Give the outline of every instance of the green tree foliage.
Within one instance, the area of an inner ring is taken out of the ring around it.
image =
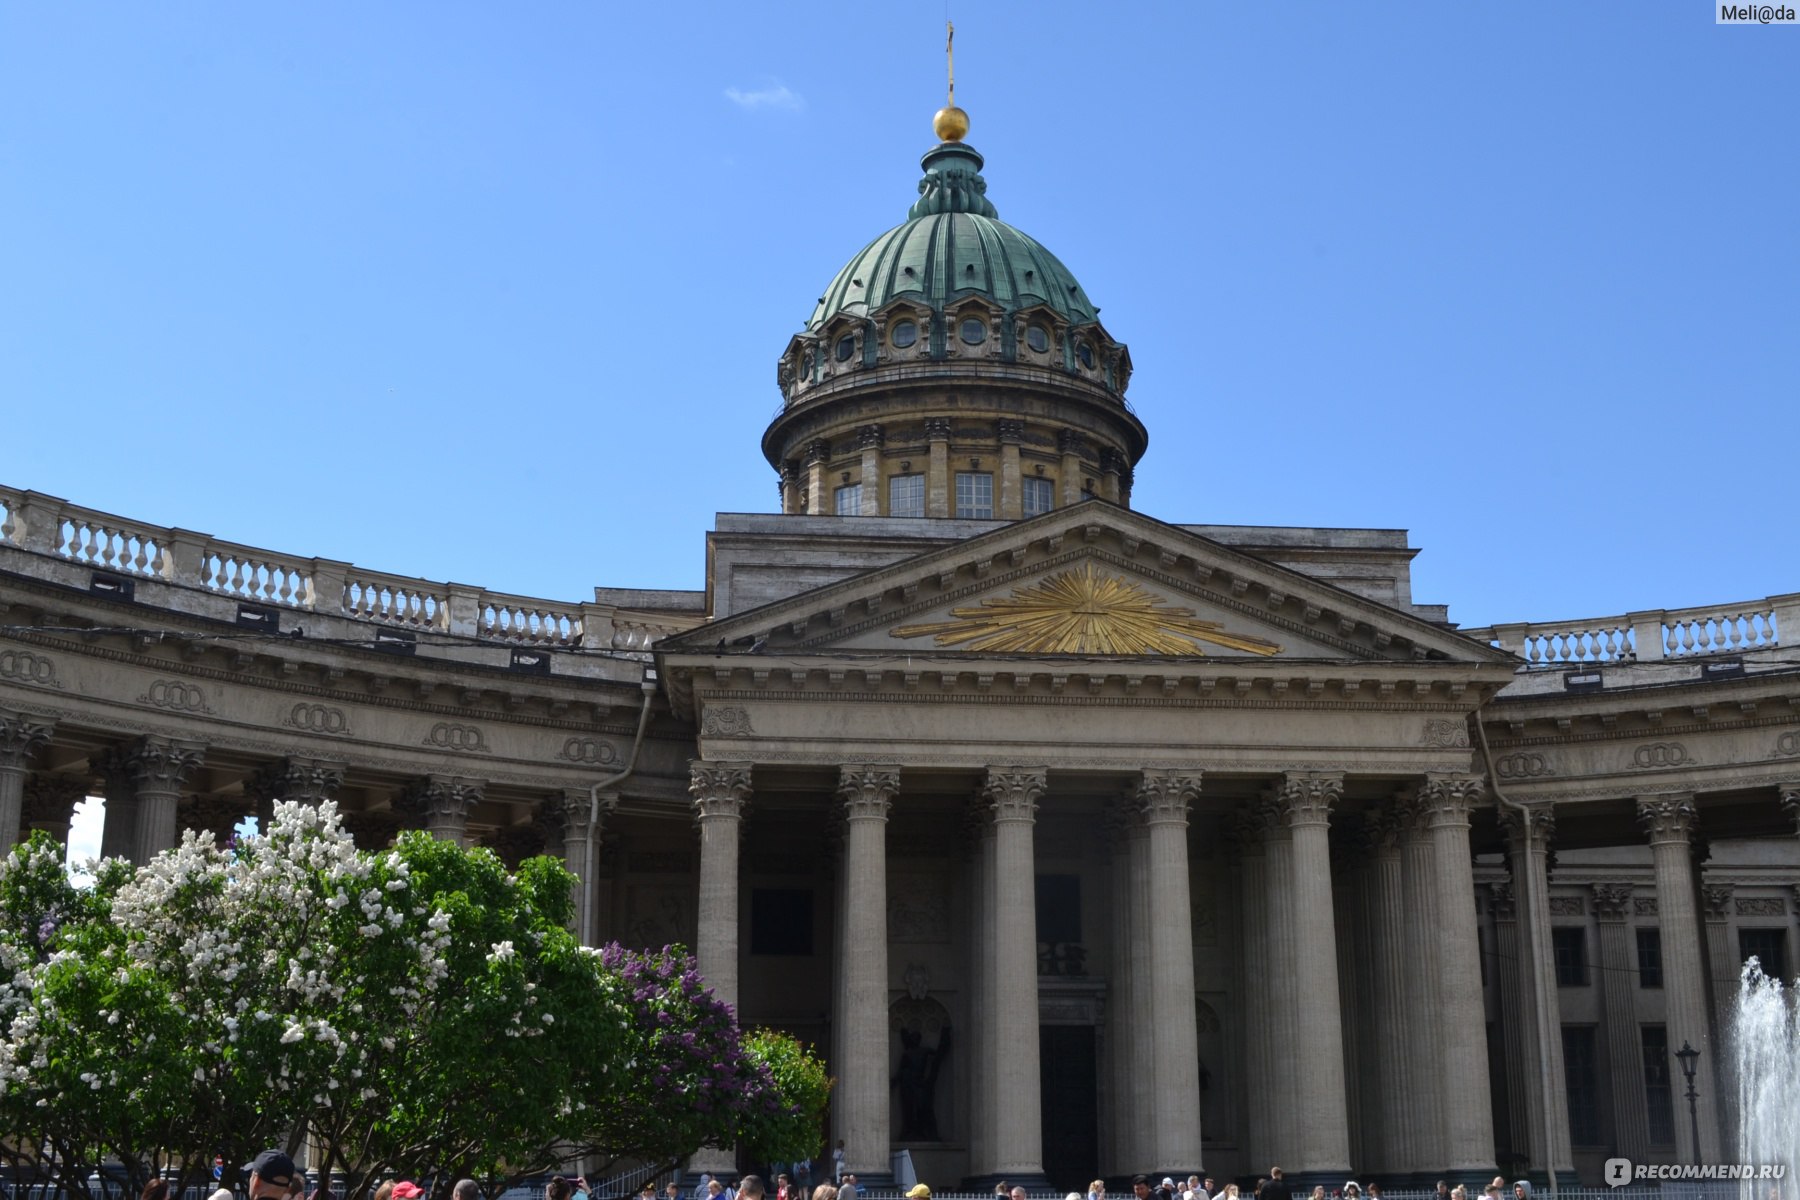
[[[792,1036],[761,1028],[743,1039],[746,1056],[770,1076],[772,1092],[782,1103],[761,1106],[759,1111],[749,1116],[741,1133],[742,1143],[754,1162],[790,1162],[822,1158],[823,1133],[832,1082],[821,1060]]]
[[[509,1179],[549,1169],[575,1152],[669,1164],[708,1144],[797,1145],[800,1124],[817,1129],[821,1093],[798,1047],[758,1037],[741,1043],[733,1014],[706,990],[685,954],[584,949],[569,932],[572,878],[556,860],[536,858],[510,874],[493,854],[409,833],[389,851],[357,852],[331,806],[279,805],[269,833],[224,850],[195,835],[139,870],[117,860],[101,864],[91,889],[70,886],[59,846],[41,834],[0,862],[0,1151],[24,1168],[70,1172],[62,1185],[81,1195],[86,1171],[102,1156],[117,1157],[139,1187],[155,1170],[180,1170],[184,1187],[203,1180],[216,1153],[236,1165],[266,1146],[312,1141],[358,1197],[383,1173]]]

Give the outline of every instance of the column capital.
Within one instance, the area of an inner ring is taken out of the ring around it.
[[[586,788],[570,788],[551,793],[541,801],[533,819],[543,831],[547,841],[557,838],[578,839],[586,837],[590,824],[603,827],[606,817],[618,806],[620,798],[617,792],[600,792],[596,800]]]
[[[1779,799],[1781,806],[1795,824],[1796,833],[1800,835],[1800,781],[1778,784]]]
[[[951,427],[950,419],[946,417],[926,417],[923,422],[924,430],[929,441],[946,441],[950,437]]]
[[[1417,794],[1426,825],[1431,828],[1454,826],[1467,827],[1472,809],[1487,795],[1486,779],[1478,775],[1456,774],[1431,774],[1426,777]]]
[[[824,439],[814,439],[806,444],[804,451],[805,462],[809,466],[817,465],[825,463],[829,460],[831,452],[830,442]]]
[[[982,794],[990,805],[996,822],[1031,822],[1035,820],[1037,802],[1047,788],[1047,768],[1019,766],[989,767]]]
[[[1136,800],[1146,825],[1176,824],[1186,827],[1192,804],[1201,794],[1203,772],[1198,769],[1143,770],[1137,787]]]
[[[1633,886],[1628,883],[1595,883],[1590,889],[1594,909],[1597,919],[1603,922],[1614,923],[1623,922],[1630,914],[1632,906]]]
[[[1517,905],[1512,884],[1508,882],[1497,882],[1487,885],[1490,910],[1498,920],[1511,921],[1516,919]]]
[[[332,796],[342,786],[347,764],[338,761],[301,757],[288,757],[259,767],[246,782],[245,791],[262,806],[278,800],[292,800],[316,806]]]
[[[0,770],[22,771],[31,755],[49,740],[54,728],[54,720],[6,709],[0,709]]]
[[[1306,826],[1325,827],[1329,825],[1330,810],[1342,794],[1344,782],[1341,774],[1314,774],[1288,773],[1274,791],[1281,821],[1290,829]]]
[[[1720,922],[1728,920],[1731,914],[1734,885],[1727,883],[1707,883],[1700,888],[1700,898],[1705,919],[1714,922]]]
[[[485,781],[459,777],[433,774],[413,780],[396,798],[396,808],[429,829],[463,828],[471,812],[483,797]]]
[[[691,760],[690,765],[690,793],[698,819],[703,822],[715,818],[740,818],[752,794],[752,764],[748,762],[726,762]]]
[[[1019,444],[1023,441],[1025,421],[1017,419],[1002,418],[997,421],[998,438],[1002,444]]]
[[[1551,802],[1526,804],[1523,812],[1513,807],[1503,807],[1499,814],[1499,823],[1511,851],[1548,851],[1555,834],[1555,813]]]
[[[1640,823],[1645,829],[1650,845],[1669,844],[1687,845],[1692,837],[1697,819],[1693,793],[1673,793],[1664,795],[1637,797],[1637,812]]]
[[[860,426],[856,430],[859,448],[865,450],[882,448],[886,439],[883,426],[877,422]]]
[[[900,782],[900,769],[897,765],[847,764],[840,767],[838,794],[843,800],[846,820],[886,820],[894,796],[898,794]]]
[[[202,764],[205,747],[200,744],[146,735],[127,749],[125,760],[135,785],[140,791],[173,792],[181,788],[190,772]]]
[[[65,840],[75,805],[89,794],[89,778],[80,774],[39,773],[28,777],[24,787],[21,823],[23,829],[49,829]]]

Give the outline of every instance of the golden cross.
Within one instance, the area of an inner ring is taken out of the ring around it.
[[[948,107],[954,107],[954,68],[953,55],[954,27],[953,22],[946,21],[948,33],[947,37],[946,52],[949,85],[948,100]]]

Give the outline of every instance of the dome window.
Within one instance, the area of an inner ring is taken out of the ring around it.
[[[838,362],[848,361],[854,352],[855,346],[855,340],[853,335],[845,335],[837,341],[835,349],[835,356]]]
[[[1095,362],[1093,350],[1090,344],[1084,341],[1078,344],[1076,353],[1079,360],[1084,368],[1093,369]]]
[[[1049,334],[1043,325],[1031,324],[1026,331],[1026,338],[1027,344],[1032,351],[1043,353],[1047,352],[1049,347]]]
[[[978,345],[985,341],[987,336],[987,329],[985,323],[975,318],[969,318],[961,322],[959,329],[959,335],[964,342],[970,345]]]
[[[897,323],[893,328],[890,335],[890,342],[893,347],[901,349],[913,346],[918,341],[918,327],[916,323],[910,320],[904,320]]]

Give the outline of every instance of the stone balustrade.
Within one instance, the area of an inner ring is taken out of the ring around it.
[[[203,533],[147,525],[34,492],[0,487],[0,544],[118,577],[152,580],[250,604],[328,615],[420,632],[434,632],[520,646],[613,651],[646,656],[656,640],[696,626],[702,617],[628,610],[605,604],[537,599],[465,585],[393,575],[327,559],[304,558],[224,541]]]
[[[1749,601],[1672,610],[1648,610],[1621,615],[1557,622],[1508,623],[1463,631],[1469,636],[1518,655],[1531,667],[1555,667],[1679,659],[1774,649],[1783,646],[1782,630],[1788,630],[1788,645],[1800,639],[1800,594],[1785,594]]]

